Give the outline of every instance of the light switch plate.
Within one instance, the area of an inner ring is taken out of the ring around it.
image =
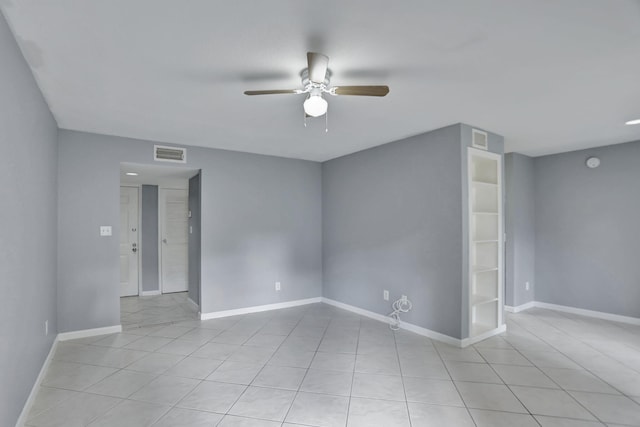
[[[112,236],[112,226],[100,226],[100,236]]]

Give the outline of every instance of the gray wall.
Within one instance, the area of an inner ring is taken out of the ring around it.
[[[405,321],[457,338],[461,337],[462,283],[462,189],[460,126],[455,125],[332,160],[323,164],[323,212],[324,296],[345,303],[385,315],[391,311],[391,303],[405,293],[413,303],[414,309],[402,317]],[[383,301],[383,289],[390,290],[390,301]]]
[[[140,236],[141,240],[140,245],[141,269],[142,289],[146,292],[159,290],[158,222],[158,186],[154,185],[141,185],[141,219]]]
[[[57,330],[56,321],[56,189],[57,126],[7,25],[4,17],[0,14],[0,149],[3,154],[0,158],[0,198],[2,205],[0,212],[0,283],[2,290],[0,301],[0,426],[11,426],[15,424],[51,346]],[[45,336],[44,321],[49,320],[49,335]]]
[[[640,142],[622,144],[535,158],[535,163],[536,301],[552,303],[640,318],[640,264],[639,260],[640,222]],[[585,166],[585,160],[593,154],[602,160],[600,168],[590,169]]]
[[[320,296],[322,292],[321,223],[321,165],[313,162],[203,148],[189,147],[187,168],[201,169],[202,199],[202,277],[201,312],[211,312]],[[63,130],[59,130],[59,246],[58,319],[61,332],[119,324],[118,280],[119,276],[118,236],[119,228],[119,171],[121,162],[152,163],[153,142]],[[99,237],[99,225],[113,225],[113,237]],[[282,292],[275,293],[273,286],[276,281],[282,282]]]
[[[188,208],[191,214],[189,221],[188,259],[189,264],[188,275],[188,295],[191,300],[200,306],[201,243],[201,198],[200,173],[189,180],[189,185]]]
[[[505,163],[506,175],[505,179],[506,189],[506,229],[507,237],[505,261],[506,265],[506,295],[505,304],[511,306],[518,306],[533,301],[535,297],[535,236],[534,179],[534,159],[525,155],[514,153],[505,154]],[[530,289],[526,291],[526,282],[530,283]]]

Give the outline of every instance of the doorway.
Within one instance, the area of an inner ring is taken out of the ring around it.
[[[163,324],[197,319],[199,310],[199,275],[190,270],[190,265],[200,265],[189,261],[189,255],[194,242],[200,242],[199,227],[195,230],[190,226],[190,218],[194,213],[199,218],[199,199],[197,204],[198,212],[191,211],[193,203],[189,179],[199,175],[200,171],[178,167],[122,163],[120,168],[121,212],[120,237],[120,266],[121,270],[120,297],[121,324],[126,328]],[[197,282],[189,278],[198,277]]]

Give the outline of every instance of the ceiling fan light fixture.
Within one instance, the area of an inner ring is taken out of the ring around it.
[[[304,102],[303,106],[306,114],[313,117],[319,117],[326,114],[328,108],[328,104],[326,100],[319,94],[311,94]]]

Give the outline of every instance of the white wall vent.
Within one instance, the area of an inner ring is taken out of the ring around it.
[[[476,129],[472,129],[472,146],[475,148],[483,149],[484,150],[488,150],[488,134],[485,132]]]
[[[157,161],[175,162],[180,163],[186,163],[186,148],[169,147],[169,146],[154,145],[154,160]]]

